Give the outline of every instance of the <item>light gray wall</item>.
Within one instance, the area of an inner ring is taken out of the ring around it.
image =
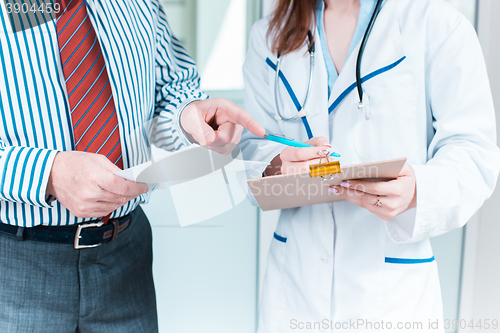
[[[273,8],[275,1],[273,0],[262,0],[262,12],[263,16],[266,16],[270,14]]]
[[[197,0],[197,32],[196,36],[197,40],[197,64],[201,73],[204,69],[209,58],[211,52],[216,43],[217,38],[223,22],[231,0]]]
[[[153,232],[153,271],[156,290],[160,333],[252,333],[256,331],[257,263],[257,210],[246,200],[235,208],[219,216],[192,226],[181,228],[178,222],[169,189],[154,191],[150,203],[142,206],[151,223]]]
[[[154,261],[153,268],[157,299],[160,333],[252,333],[256,330],[257,288],[257,264],[258,224],[257,209],[246,200],[230,211],[201,223],[184,228],[180,228],[169,189],[154,191],[150,204],[143,207],[152,224]],[[174,34],[182,39],[183,43],[195,58],[202,71],[221,31],[221,24],[227,13],[230,0],[161,0]],[[239,105],[243,104],[243,91],[209,91],[209,96],[229,98]],[[255,14],[251,11],[247,14],[250,20]],[[247,6],[253,10],[256,6]],[[222,79],[220,73],[216,77]]]
[[[467,229],[466,244],[466,260],[464,264],[464,274],[461,318],[467,320],[474,319],[478,320],[493,319],[500,320],[500,223],[500,188],[497,188],[493,195],[485,204],[477,216],[477,223],[473,224]],[[499,34],[500,30],[500,0],[479,0],[478,32],[485,56],[489,73],[490,82],[496,108],[497,120],[497,132],[500,132],[500,38]],[[474,330],[463,330],[460,332],[474,332]],[[500,329],[494,331],[500,333]]]

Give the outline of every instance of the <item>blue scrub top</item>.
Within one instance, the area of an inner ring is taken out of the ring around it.
[[[316,16],[317,26],[319,34],[319,38],[323,52],[324,61],[327,69],[329,82],[328,83],[328,96],[330,97],[331,91],[338,77],[338,73],[328,49],[324,24],[324,13],[325,5],[323,0],[316,0]],[[347,60],[356,46],[362,39],[369,24],[370,19],[373,14],[377,0],[360,0],[361,5],[359,15],[357,26],[350,45],[346,58]]]

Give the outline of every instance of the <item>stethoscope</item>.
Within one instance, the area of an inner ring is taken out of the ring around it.
[[[275,119],[278,121],[291,121],[302,118],[307,116],[306,107],[312,86],[313,82],[314,71],[315,43],[310,29],[308,32],[310,62],[309,83],[301,110],[294,117],[285,117],[281,111],[279,101],[279,89],[280,71],[282,63],[282,58],[279,52],[277,56],[275,82],[274,90],[275,96],[276,112]],[[358,55],[356,65],[356,82],[359,98],[358,109],[362,111],[366,120],[371,119],[371,112],[369,106],[369,98],[364,93],[362,88],[361,69],[360,71],[362,59],[367,42],[375,22],[380,12],[382,3],[385,0],[378,0],[375,9],[363,38]]]

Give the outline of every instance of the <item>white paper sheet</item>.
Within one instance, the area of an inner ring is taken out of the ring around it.
[[[181,226],[185,226],[200,222],[224,213],[239,204],[246,198],[248,190],[246,172],[250,168],[261,167],[266,163],[250,161],[244,161],[230,155],[222,155],[198,145],[192,145],[171,153],[151,145],[151,161],[116,173],[120,177],[133,181],[151,184],[167,182],[169,187]],[[237,157],[241,158],[241,154]]]

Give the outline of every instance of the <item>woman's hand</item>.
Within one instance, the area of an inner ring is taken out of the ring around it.
[[[265,171],[265,175],[267,176],[279,174],[287,174],[305,172],[309,171],[309,165],[319,163],[319,157],[318,152],[325,150],[333,151],[327,138],[322,137],[316,137],[304,143],[316,146],[316,147],[305,148],[289,147],[285,148],[271,163]]]
[[[331,187],[330,191],[355,204],[370,211],[374,214],[387,221],[393,218],[409,209],[416,207],[416,183],[414,169],[406,162],[397,179],[387,182],[378,182],[355,180],[344,182],[339,186]],[[376,205],[379,200],[381,205]]]

